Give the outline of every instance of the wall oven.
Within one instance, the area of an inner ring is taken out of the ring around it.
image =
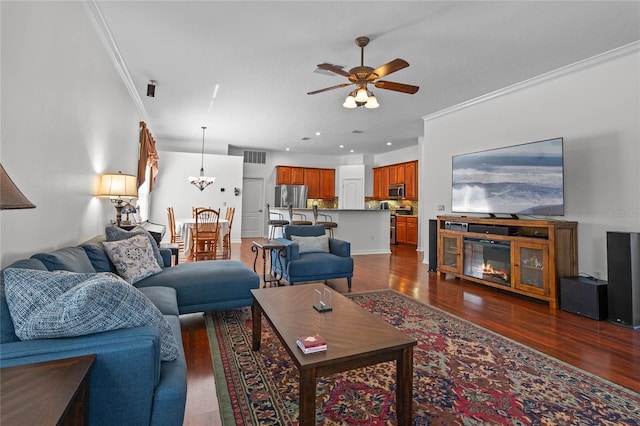
[[[403,184],[393,184],[388,187],[388,198],[392,200],[397,200],[406,198],[405,197],[405,185]]]

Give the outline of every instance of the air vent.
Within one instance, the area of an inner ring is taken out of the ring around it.
[[[304,141],[310,140],[310,137],[302,137],[301,140]]]
[[[261,164],[265,164],[266,162],[266,152],[254,151],[244,151],[244,163]]]
[[[361,134],[365,132],[361,130],[360,130],[353,130],[352,133],[355,134]]]

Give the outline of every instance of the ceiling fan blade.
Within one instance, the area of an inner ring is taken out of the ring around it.
[[[392,61],[377,68],[372,72],[380,78],[387,75],[400,70],[409,66],[409,63],[402,59],[398,58]]]
[[[354,84],[352,83],[345,83],[338,85],[329,87],[322,89],[306,93],[309,95],[317,94],[320,93],[335,89],[344,87]]]
[[[417,86],[387,81],[375,81],[375,87],[377,88],[396,91],[411,94],[415,94],[419,90],[419,86]]]
[[[325,63],[317,65],[318,68],[323,70],[330,71],[343,76],[348,77],[350,76],[350,74],[342,69],[328,63]]]

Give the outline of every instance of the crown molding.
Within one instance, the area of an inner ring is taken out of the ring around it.
[[[636,41],[631,43],[560,68],[503,88],[464,102],[422,117],[425,122],[456,112],[475,105],[543,83],[596,65],[620,57],[636,52],[640,50],[640,41]]]
[[[89,16],[92,23],[104,45],[116,69],[124,83],[129,93],[141,116],[143,121],[149,124],[148,115],[133,81],[122,56],[96,0],[85,0],[84,3],[88,11]]]

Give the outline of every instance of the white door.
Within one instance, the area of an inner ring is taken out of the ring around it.
[[[260,178],[243,178],[242,217],[242,238],[254,238],[263,237],[265,224],[264,211],[265,206],[264,195],[264,180]]]
[[[342,180],[342,194],[339,199],[339,203],[341,204],[340,208],[345,209],[364,209],[364,197],[362,180],[358,178],[346,178]]]

